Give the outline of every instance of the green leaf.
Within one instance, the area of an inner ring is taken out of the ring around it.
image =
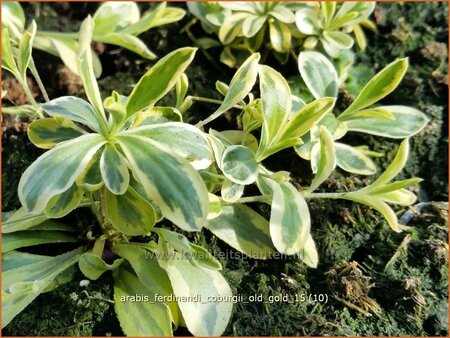
[[[39,118],[39,117],[42,112],[42,108],[38,106],[35,106],[30,104],[26,104],[24,105],[16,106],[2,107],[2,108],[1,112],[5,114],[14,115],[20,117],[24,117]],[[3,91],[2,94],[3,95],[6,91]]]
[[[365,86],[353,102],[344,112],[345,113],[361,110],[379,101],[393,91],[400,83],[408,67],[408,58],[402,58],[391,63],[374,76]]]
[[[110,113],[110,117],[113,131],[114,133],[120,125],[124,122],[126,115],[126,109],[125,105],[128,98],[119,94],[117,91],[113,91],[111,95],[103,100],[103,104],[105,109]]]
[[[96,41],[114,45],[122,47],[127,49],[133,52],[146,59],[152,60],[156,58],[156,55],[148,49],[144,42],[143,42],[138,38],[133,35],[115,32],[99,36]]]
[[[100,158],[103,152],[103,149],[99,149],[95,154],[90,161],[85,167],[81,174],[80,174],[76,180],[77,185],[82,189],[86,191],[91,192],[99,190],[104,184],[101,174],[100,167]]]
[[[196,17],[201,21],[202,25],[207,32],[211,34],[211,24],[206,18],[207,15],[211,13],[216,13],[222,10],[218,2],[187,2],[187,7],[190,13]]]
[[[4,273],[8,271],[28,265],[37,263],[52,258],[48,256],[32,254],[19,251],[13,250],[2,254],[2,272]]]
[[[53,220],[48,220],[38,225],[32,227],[30,230],[36,231],[40,230],[45,231],[61,231],[72,232],[76,232],[77,230],[76,228],[69,225],[57,222]]]
[[[19,183],[18,192],[19,198],[26,211],[30,213],[38,213],[42,211],[52,197],[61,193],[69,189],[83,170],[95,153],[105,142],[102,136],[95,134],[87,134],[71,140],[61,143],[38,158],[23,174]]]
[[[75,182],[71,187],[62,193],[54,196],[49,200],[45,208],[45,214],[50,218],[60,218],[65,216],[77,207],[80,203],[84,194],[82,190],[78,187]]]
[[[354,13],[352,21],[349,19],[344,22],[342,22],[340,26],[352,26],[360,22],[368,17],[372,13],[375,8],[376,2],[374,1],[357,1],[353,2],[343,2],[341,6],[335,16],[334,21],[340,20],[348,14]]]
[[[164,296],[168,296],[173,295],[173,291],[170,282],[169,278],[165,270],[161,268],[158,262],[158,253],[154,253],[147,251],[144,247],[135,245],[132,243],[124,244],[115,244],[112,249],[116,253],[127,260],[132,266],[140,281],[151,294],[158,294]],[[176,301],[167,302],[162,302],[169,306],[172,315],[172,319],[176,326],[180,323],[181,314]]]
[[[300,32],[306,35],[319,35],[318,18],[318,14],[314,8],[309,8],[305,7],[298,10],[295,14],[295,22],[297,27]]]
[[[423,180],[420,178],[412,178],[408,179],[382,185],[377,188],[373,189],[370,189],[373,187],[369,186],[366,189],[370,190],[370,194],[379,194],[391,192],[400,189],[405,188],[419,183]]]
[[[384,193],[371,194],[379,198],[388,203],[396,204],[398,205],[407,206],[411,205],[415,203],[417,199],[417,196],[412,192],[408,190],[404,189],[399,189],[397,190]]]
[[[291,47],[291,31],[287,25],[279,21],[269,22],[270,41],[274,50],[280,53],[287,53]]]
[[[1,43],[2,47],[1,50],[2,58],[1,67],[9,71],[13,74],[18,74],[19,72],[15,61],[12,47],[8,29],[6,28],[2,28],[2,39]],[[3,7],[3,2],[2,5]]]
[[[222,1],[218,2],[218,3],[222,8],[227,9],[233,11],[242,11],[252,13],[255,11],[254,4],[246,2],[223,1]]]
[[[227,297],[232,297],[232,292],[228,284],[219,271],[198,267],[194,267],[189,261],[177,258],[169,261],[166,270],[170,279],[174,292],[175,296],[180,297],[189,297],[192,301],[178,302],[187,327],[192,334],[199,336],[217,336],[223,333],[227,325],[231,315],[232,309],[232,301],[227,301]],[[221,301],[214,301],[212,297],[222,297]],[[196,300],[191,297],[199,296],[200,299]]]
[[[295,16],[292,10],[286,7],[285,5],[281,4],[274,4],[275,6],[271,9],[269,14],[275,18],[276,19],[286,24],[291,24],[295,22]]]
[[[302,78],[310,91],[316,99],[324,97],[337,97],[339,85],[337,73],[336,69],[332,63],[322,54],[314,51],[304,51],[299,54],[298,63],[299,70]]]
[[[255,155],[252,150],[244,146],[237,145],[227,147],[223,154],[221,168],[225,176],[234,183],[245,185],[253,183],[256,179],[258,175],[258,164],[255,158]]]
[[[65,231],[72,232],[76,231],[74,228],[68,225],[56,222],[47,218],[45,214],[30,216],[31,215],[26,215],[23,208],[21,208],[14,212],[3,212],[2,217],[2,234],[10,233],[27,230],[29,229],[33,230],[56,231]]]
[[[354,41],[348,34],[338,31],[324,31],[323,34],[323,41],[325,41],[333,46],[338,49],[349,49],[353,46],[354,42]]]
[[[176,84],[179,78],[184,72],[193,59],[196,51],[196,48],[186,47],[175,50],[160,60],[139,80],[129,97],[126,109],[127,109],[127,118],[146,108],[153,105],[171,90]]]
[[[188,240],[185,236],[175,232],[166,229],[160,228],[156,229],[154,229],[154,233],[155,232],[169,245],[183,255],[185,255],[191,253],[191,248],[190,244]]]
[[[219,197],[211,193],[208,194],[210,203],[209,212],[207,218],[208,219],[212,219],[218,216],[220,213],[222,209],[222,205],[221,201]]]
[[[237,201],[243,194],[245,186],[241,184],[235,183],[229,180],[224,180],[226,181],[222,184],[221,191],[221,195],[222,199],[226,202],[232,203]]]
[[[228,45],[233,42],[238,35],[242,33],[242,28],[244,21],[249,15],[248,13],[238,13],[232,14],[232,15],[226,19],[220,27],[218,34],[220,40],[223,45]]]
[[[134,2],[105,2],[99,6],[93,17],[94,29],[94,36],[96,41],[99,37],[117,31],[137,22],[140,17],[140,13],[138,5]]]
[[[327,54],[333,58],[339,58],[341,54],[342,50],[335,42],[334,40],[322,38],[319,40],[321,43],[323,48],[326,53]]]
[[[9,271],[3,271],[2,276],[2,328],[8,325],[12,319],[30,304],[38,295],[44,291],[51,285],[55,278],[71,266],[76,263],[83,250],[84,249],[80,248],[55,257],[41,260],[33,264],[29,264]]]
[[[114,244],[112,250],[130,263],[140,280],[151,293],[165,295],[169,295],[173,293],[169,279],[165,270],[161,268],[157,259],[159,253],[153,254],[142,247],[135,245],[132,243],[122,243],[120,244]]]
[[[78,240],[71,235],[58,231],[30,230],[25,231],[19,231],[12,233],[3,234],[2,239],[2,252],[6,252],[20,248],[43,244],[54,243],[58,243],[75,242]]]
[[[153,209],[154,209],[156,218],[156,222],[162,221],[163,217],[163,216],[160,209],[145,191],[144,187],[132,176],[130,178],[130,187],[131,187],[143,198],[152,205]]]
[[[287,148],[291,148],[300,145],[304,144],[303,143],[301,139],[296,137],[290,138],[280,140],[268,150],[266,150],[263,154],[259,155],[257,159],[259,162],[271,155],[280,151]]]
[[[17,58],[17,63],[18,69],[24,79],[26,79],[26,72],[31,59],[32,47],[33,42],[37,27],[35,21],[33,20],[29,28],[22,36],[19,45],[18,53]]]
[[[305,245],[301,250],[299,254],[300,259],[307,265],[310,267],[315,268],[317,267],[319,258],[318,259],[318,254],[315,243],[311,235],[312,234],[310,234],[307,239]]]
[[[275,250],[270,237],[269,230],[269,223],[266,219],[249,207],[243,204],[232,204],[234,205],[223,206],[220,214],[216,217],[208,221],[205,227],[223,241],[235,249],[254,259],[268,259]]]
[[[117,269],[123,261],[123,259],[118,259],[114,260],[113,264],[108,264],[100,257],[90,252],[85,252],[80,258],[78,264],[80,269],[84,275],[88,278],[92,280],[97,280],[104,272]]]
[[[391,163],[379,177],[369,186],[363,189],[365,192],[369,192],[381,187],[392,180],[404,167],[408,159],[409,151],[409,139],[405,139],[400,145],[396,154],[396,155]]]
[[[58,143],[76,138],[82,135],[82,133],[73,122],[66,120],[61,120],[53,118],[46,118],[33,121],[27,128],[27,133],[30,140],[37,147],[45,149],[50,149],[57,145]]]
[[[148,234],[155,223],[155,212],[152,206],[130,187],[123,195],[116,195],[107,190],[105,195],[106,205],[106,214],[114,227],[121,232],[127,235],[136,236]]]
[[[155,301],[154,294],[149,294],[148,290],[139,280],[135,275],[120,267],[115,274],[114,295],[115,309],[122,329],[127,336],[172,336],[172,332],[170,311],[166,304]],[[142,296],[142,300],[138,300],[137,295]]]
[[[8,31],[12,32],[13,37],[19,37],[24,29],[26,20],[24,12],[20,3],[13,1],[6,1],[1,3],[1,18],[2,26],[7,26],[2,28],[2,32],[5,28],[9,30]],[[3,47],[2,49],[2,55],[3,53]]]
[[[343,198],[349,200],[363,204],[364,204],[376,210],[381,213],[388,223],[391,228],[396,232],[401,232],[402,230],[398,222],[397,217],[393,210],[384,202],[379,197],[371,196],[361,192],[352,192],[343,195]]]
[[[356,20],[359,16],[360,15],[356,12],[348,12],[341,16],[335,16],[330,24],[328,25],[327,30],[331,31],[340,29],[344,26],[348,26],[348,23],[351,23],[355,18]]]
[[[317,166],[317,170],[315,175],[308,190],[310,192],[314,191],[318,187],[328,178],[334,169],[336,165],[336,155],[333,137],[329,131],[324,127],[320,127],[320,153],[318,162]]]
[[[78,57],[79,45],[78,41],[69,37],[54,36],[49,33],[45,33],[40,30],[34,40],[33,48],[42,50],[61,58],[65,65],[73,72],[79,76],[78,61]],[[91,49],[92,60],[95,77],[99,77],[102,72],[102,67],[98,56]]]
[[[144,136],[171,148],[173,152],[188,160],[195,169],[199,170],[208,168],[212,162],[212,153],[207,136],[197,128],[187,123],[171,122],[165,122],[167,123],[156,124],[135,128],[121,134],[124,135],[133,135]]]
[[[119,195],[123,194],[127,191],[129,184],[130,178],[128,170],[128,165],[127,161],[122,154],[118,151],[114,145],[107,143],[104,148],[99,164],[100,168],[101,176],[107,188],[114,194]]]
[[[335,116],[332,112],[329,113],[324,115],[322,119],[320,120],[319,125],[321,126],[325,126],[332,134],[334,138],[335,139],[339,139],[343,137],[347,132],[347,128],[345,124],[340,122]],[[318,128],[317,131],[318,133]]]
[[[135,127],[151,125],[164,123],[169,122],[182,122],[182,115],[180,111],[176,108],[170,107],[150,107],[150,108],[137,114],[135,119],[133,123],[133,130]]]
[[[252,37],[257,34],[259,30],[261,30],[267,19],[265,16],[249,15],[244,19],[242,26],[242,32],[245,37],[248,38]]]
[[[122,32],[127,34],[138,35],[151,29],[152,28],[179,21],[184,17],[185,13],[184,9],[173,7],[167,7],[166,3],[162,2],[154,9],[145,13],[139,21],[133,24],[127,26],[122,29]]]
[[[365,36],[364,32],[361,26],[362,25],[357,24],[353,26],[353,32],[355,36],[356,41],[360,51],[364,51],[366,49],[367,45],[367,40]]]
[[[220,62],[221,62],[231,68],[233,68],[235,67],[237,62],[236,58],[233,53],[230,47],[224,47],[220,55]]]
[[[324,19],[325,19],[325,27],[327,27],[331,21],[335,13],[336,9],[336,2],[334,1],[322,1],[321,0],[320,5]]]
[[[222,266],[220,262],[215,258],[204,248],[200,246],[195,244],[189,243],[191,247],[193,257],[199,265],[200,266],[204,268],[215,270],[222,270]]]
[[[247,133],[242,130],[224,130],[219,133],[228,140],[231,144],[236,145],[241,145],[246,147],[250,149],[255,152],[257,151],[258,145],[258,141],[255,136],[249,133]]]
[[[273,193],[272,207],[270,221],[270,234],[273,242],[278,251],[290,255],[297,254],[305,245],[310,231],[311,221],[308,207],[304,198],[291,183],[287,182],[279,184],[271,180],[267,180]]]
[[[102,131],[106,133],[106,119],[102,101],[93,66],[93,62],[91,46],[93,30],[93,23],[92,19],[89,15],[81,24],[79,36],[79,49],[77,57],[77,63],[78,69],[87,97],[94,108],[97,116],[97,121],[101,122]]]
[[[22,206],[10,216],[7,220],[3,220],[3,216],[5,213],[3,212],[2,216],[2,220],[1,231],[3,234],[8,233],[19,231],[27,230],[44,222],[49,219],[44,213],[40,214],[30,215],[26,213],[24,208]]]
[[[176,108],[180,108],[186,96],[187,91],[189,87],[189,81],[187,76],[184,72],[179,78],[175,86],[176,92]]]
[[[163,216],[167,218],[184,230],[191,231],[200,230],[207,216],[209,203],[208,198],[208,192],[201,177],[197,172],[187,161],[175,154],[169,149],[150,139],[141,136],[121,135],[117,139],[128,160],[135,177],[139,180],[148,195],[161,210]]]
[[[373,175],[378,170],[372,160],[361,151],[353,147],[341,143],[335,142],[336,158],[336,162],[337,166],[346,171],[357,174],[364,175]]]
[[[264,120],[261,137],[260,146],[257,155],[267,149],[278,140],[280,132],[288,120],[291,110],[292,103],[291,98],[291,92],[288,84],[281,74],[267,66],[260,65],[258,69],[260,82],[261,100],[262,109]]]
[[[300,138],[313,128],[316,124],[320,122],[323,117],[333,109],[336,99],[332,97],[324,97],[315,100],[312,102],[304,106],[288,121],[282,134],[282,139],[289,138]]]
[[[244,112],[241,117],[243,132],[248,134],[252,131],[260,128],[264,121],[262,113],[259,99],[255,99],[244,107]]]
[[[393,120],[373,117],[362,119],[357,119],[344,122],[349,130],[362,132],[370,134],[392,138],[401,138],[410,137],[420,132],[426,126],[429,121],[425,114],[414,108],[405,106],[382,106],[377,108],[388,112],[393,116]]]
[[[374,119],[378,119],[394,121],[395,119],[394,115],[388,110],[383,107],[373,107],[375,108],[370,108],[363,110],[342,114],[336,117],[341,122],[370,118]]]
[[[46,103],[42,104],[44,111],[49,115],[55,117],[60,117],[80,123],[87,126],[93,130],[101,133],[101,121],[99,121],[94,109],[89,103],[82,99],[72,96],[63,96]]]
[[[214,129],[210,128],[209,131],[208,138],[210,141],[211,147],[213,151],[214,157],[218,165],[221,164],[222,157],[223,153],[225,150],[225,145],[230,145],[230,143],[228,139],[224,137],[221,133],[214,130]]]
[[[229,85],[229,88],[224,98],[222,103],[216,111],[205,120],[196,125],[199,127],[202,126],[218,117],[244,99],[249,93],[253,87],[256,81],[257,75],[258,63],[260,59],[260,53],[254,53],[238,68]]]

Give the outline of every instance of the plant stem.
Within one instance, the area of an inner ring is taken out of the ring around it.
[[[33,58],[30,59],[29,67],[34,77],[43,96],[45,101],[48,102],[50,101],[48,94],[43,84],[36,67]]]
[[[104,186],[100,191],[100,209],[101,223],[101,227],[102,227],[104,231],[107,224],[107,218],[108,220],[106,213],[106,198],[105,193],[106,189]]]
[[[205,119],[201,121],[200,121],[195,125],[198,129],[202,127],[208,123],[212,122],[213,120],[217,118],[225,112],[221,110],[220,106],[219,109]],[[224,101],[219,100],[201,97],[195,96],[189,96],[185,99],[191,99],[191,100],[204,102],[217,104],[221,105]],[[237,105],[232,106],[232,108],[240,109],[244,109],[244,106],[236,104]]]
[[[195,96],[189,96],[185,98],[187,99],[191,99],[195,101],[210,103],[221,105],[223,102],[223,101],[216,99],[207,98],[203,97]],[[236,104],[232,107],[238,109],[242,109],[245,108],[241,105]]]
[[[232,205],[238,203],[252,203],[256,202],[265,203],[270,203],[272,200],[272,196],[270,195],[263,195],[261,196],[253,196],[243,197],[234,202],[227,202],[223,201],[223,204],[226,205]]]
[[[38,114],[39,118],[44,118],[44,116],[42,112],[41,113],[41,108],[34,98],[26,82],[26,79],[23,79],[21,75],[19,74],[15,74],[16,76],[16,78],[23,89],[26,96],[31,105],[33,105],[36,109],[36,113]]]
[[[305,193],[304,198],[318,198],[337,199],[343,199],[346,193]]]
[[[295,61],[298,61],[298,57],[296,53],[291,49],[290,52],[291,56],[293,57]]]
[[[38,36],[50,38],[54,38],[73,39],[78,39],[79,35],[79,33],[60,32],[42,31],[38,31],[36,35]]]

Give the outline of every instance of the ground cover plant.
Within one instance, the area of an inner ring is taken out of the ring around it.
[[[302,51],[295,62],[302,84],[299,88],[274,67],[261,60],[261,53],[250,54],[226,82],[212,81],[207,95],[196,93],[196,76],[190,70],[199,54],[194,47],[169,48],[156,63],[146,67],[129,86],[111,86],[97,80],[91,46],[95,30],[95,18],[88,17],[81,22],[76,64],[85,96],[42,95],[42,103],[30,102],[39,113],[26,129],[29,140],[44,151],[20,176],[18,195],[22,207],[14,212],[3,214],[2,236],[3,282],[3,324],[10,330],[24,321],[39,294],[67,289],[78,306],[90,308],[91,301],[102,307],[91,311],[107,321],[106,311],[112,304],[122,332],[128,335],[169,335],[186,332],[196,335],[247,334],[235,316],[236,312],[248,313],[234,299],[239,293],[235,288],[243,286],[268,299],[283,295],[297,299],[297,309],[282,303],[270,311],[271,305],[264,305],[266,313],[289,309],[274,320],[288,318],[294,330],[298,330],[298,319],[309,304],[317,309],[329,298],[344,306],[343,316],[348,316],[348,309],[364,316],[380,315],[381,307],[369,294],[373,286],[365,275],[366,268],[347,257],[343,262],[335,261],[324,276],[330,292],[314,295],[302,275],[330,261],[322,248],[331,245],[333,217],[316,215],[317,207],[326,206],[327,200],[348,200],[359,214],[346,216],[351,224],[364,224],[371,218],[378,220],[378,231],[385,236],[402,233],[403,241],[384,268],[387,272],[411,241],[421,235],[410,224],[412,213],[397,217],[398,206],[414,205],[420,179],[401,173],[410,156],[410,138],[428,128],[430,117],[405,102],[379,105],[400,85],[408,69],[408,58],[385,60],[377,73],[361,82],[353,97],[340,99],[353,75],[349,66],[343,73],[337,63],[319,52]],[[34,21],[19,40],[2,39],[2,66],[15,76],[21,86],[33,96],[26,82],[27,67],[37,79],[31,60],[33,42],[39,30]],[[285,270],[276,278],[296,293],[269,287],[272,282],[258,272],[252,272],[255,266],[284,262]],[[379,160],[386,153],[374,148],[385,142],[384,137],[399,139],[389,160],[381,166]],[[244,254],[239,262],[218,258],[216,250],[222,248]],[[417,281],[407,280],[405,286],[419,301],[422,294]],[[437,252],[446,261],[446,248],[439,242],[431,239],[426,243]],[[283,158],[288,151],[295,158],[296,166],[271,162],[275,158]],[[279,325],[258,328],[254,334],[279,334]],[[363,141],[348,137],[356,132],[375,136]],[[323,334],[326,326],[318,320],[310,326]],[[87,292],[90,284],[100,286],[105,294]],[[313,227],[319,220],[331,226],[318,232]],[[351,248],[364,233],[358,231],[347,244]],[[374,233],[373,225],[364,225],[368,234]],[[289,271],[301,271],[294,279],[288,276]],[[72,332],[83,332],[83,325],[76,325]],[[344,284],[360,292],[340,289]],[[439,204],[428,204],[437,210],[444,210]],[[203,302],[187,298],[200,295]],[[372,209],[359,209],[361,204]],[[9,34],[8,26],[1,33]]]
[[[246,55],[258,51],[262,52],[263,60],[267,57],[267,53],[273,52],[275,56],[281,63],[285,63],[291,55],[296,58],[299,49],[317,49],[334,58],[339,57],[341,51],[350,49],[354,45],[354,40],[349,33],[353,33],[359,48],[364,51],[367,43],[362,26],[375,31],[376,27],[368,18],[375,8],[375,2],[355,2],[351,3],[325,2],[267,2],[263,3],[253,2],[223,2],[188,2],[188,7],[191,13],[200,21],[205,32],[217,34],[218,41],[210,37],[200,37],[196,42],[205,50],[223,45],[223,50],[220,55],[220,61],[233,68]]]

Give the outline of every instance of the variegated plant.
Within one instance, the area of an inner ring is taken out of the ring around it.
[[[325,116],[316,127],[312,129],[304,139],[304,144],[295,148],[298,155],[305,159],[311,160],[312,170],[316,171],[320,153],[319,130],[320,126],[326,127],[333,136],[337,165],[342,169],[355,174],[370,175],[376,173],[377,169],[370,157],[378,157],[383,155],[372,151],[365,145],[356,147],[345,144],[339,141],[349,132],[360,132],[389,138],[400,139],[411,137],[421,131],[428,122],[428,118],[420,111],[412,107],[400,105],[375,105],[397,88],[408,68],[408,60],[405,58],[394,61],[379,72],[368,82],[349,106],[337,116],[331,112]],[[323,55],[317,52],[302,52],[299,57],[298,64],[301,78],[312,95],[316,99],[325,96],[337,97],[340,84],[339,76],[333,64]],[[307,97],[302,93],[296,93],[302,97]]]
[[[231,290],[219,271],[222,265],[202,247],[192,244],[183,235],[167,230],[154,228],[155,223],[164,217],[185,231],[199,231],[205,223],[209,208],[208,191],[198,170],[208,168],[212,162],[212,154],[207,135],[191,125],[182,123],[181,113],[175,108],[155,106],[157,102],[175,86],[179,102],[183,100],[187,87],[186,77],[182,74],[194,57],[195,49],[187,47],[176,50],[160,60],[142,77],[128,97],[116,93],[102,101],[95,77],[90,45],[92,38],[94,21],[89,16],[80,28],[80,49],[78,53],[78,68],[89,102],[77,97],[60,97],[42,105],[43,110],[49,117],[36,120],[28,128],[29,139],[38,147],[49,150],[40,157],[24,172],[19,185],[19,197],[23,207],[11,215],[2,225],[3,243],[2,324],[6,325],[41,293],[51,290],[72,277],[74,264],[78,263],[82,272],[90,279],[98,279],[105,271],[112,270],[115,278],[114,295],[117,314],[125,334],[133,336],[170,336],[177,325],[185,325],[194,334],[204,336],[219,335],[224,331],[231,313],[232,303],[207,301],[207,297],[231,297]],[[76,228],[52,220],[63,217],[75,209],[89,206],[97,218],[102,231],[85,229],[84,240],[75,234]],[[58,256],[44,256],[16,251],[32,245],[67,242],[79,243],[79,248]],[[185,297],[201,294],[202,299],[195,302],[180,302],[169,300],[168,296]],[[146,294],[149,298],[147,302],[136,303],[127,299],[137,294]],[[146,243],[133,241],[133,236],[143,236],[148,238]],[[157,242],[146,237],[154,232],[158,238]]]
[[[199,39],[200,46],[208,48],[222,44],[224,48],[220,57],[221,61],[231,67],[241,63],[239,59],[245,58],[250,54],[257,51],[264,52],[266,42],[279,58],[285,60],[288,56],[291,49],[291,39],[296,30],[294,25],[295,17],[292,7],[293,3],[283,2],[230,2],[223,1],[214,3],[191,2],[187,3],[190,12],[198,18],[206,30],[215,32],[219,38],[220,44],[216,41],[207,38]]]
[[[333,125],[328,122],[336,100],[337,86],[320,85],[321,74],[315,74],[317,92],[313,101],[307,104],[292,94],[287,82],[280,73],[270,67],[258,64],[259,54],[254,54],[239,68],[228,89],[223,83],[218,83],[217,88],[225,96],[224,101],[217,111],[197,126],[205,125],[233,106],[226,100],[233,97],[241,101],[254,84],[259,75],[260,99],[248,94],[248,102],[242,101],[235,107],[241,111],[239,119],[242,130],[208,131],[214,153],[215,163],[201,174],[209,185],[209,192],[221,194],[211,196],[214,207],[210,214],[206,227],[232,247],[256,258],[266,258],[275,250],[288,255],[296,254],[309,266],[315,267],[318,262],[318,256],[313,238],[310,233],[311,220],[306,200],[313,198],[337,198],[350,200],[368,205],[380,212],[394,231],[407,229],[398,223],[395,214],[388,204],[409,205],[415,202],[416,196],[405,188],[421,181],[417,178],[395,182],[390,182],[404,166],[408,157],[408,140],[403,141],[395,159],[382,175],[370,185],[357,191],[337,192],[315,192],[331,174],[339,162],[338,144],[335,140]],[[317,132],[318,136],[314,150],[313,168],[315,175],[309,187],[296,187],[291,181],[289,171],[270,172],[261,161],[286,148],[298,148],[311,142],[310,135]],[[363,99],[369,105],[386,94],[397,84],[386,80],[389,74],[376,77],[361,93],[357,102]],[[271,206],[270,217],[268,221],[245,203],[264,202]],[[261,195],[244,196],[244,188],[255,183]],[[405,122],[395,120],[391,121],[391,132],[401,133]],[[426,119],[421,112],[421,122],[411,127],[416,134],[426,123]],[[374,118],[372,114],[358,116],[359,120]],[[239,89],[233,84],[242,82]],[[255,135],[260,135],[259,141]]]
[[[103,2],[93,16],[95,27],[93,35],[94,41],[120,46],[133,52],[146,59],[155,59],[156,57],[137,36],[150,29],[182,20],[185,13],[184,9],[173,7],[168,7],[164,1],[153,9],[141,15],[138,5],[133,2]],[[77,54],[79,47],[79,37],[78,33],[43,31],[38,30],[32,42],[33,48],[41,50],[54,55],[60,57],[67,67],[78,75]],[[24,26],[26,22],[24,12],[19,2],[5,1],[2,5],[2,29],[7,28],[12,42],[17,45],[25,32]],[[95,53],[92,53],[93,65],[96,76],[100,75],[102,70],[100,61]]]
[[[317,49],[337,59],[342,50],[350,49],[354,43],[354,39],[348,34],[353,32],[360,50],[364,50],[367,44],[366,38],[362,26],[376,31],[376,25],[368,19],[375,7],[375,2],[362,2],[340,3],[332,1],[312,2],[233,2],[221,1],[219,2],[188,2],[188,9],[201,23],[206,32],[216,34],[219,41],[208,38],[201,38],[195,40],[199,46],[205,50],[213,47],[224,46],[220,57],[221,61],[231,67],[241,63],[242,59],[255,52],[260,52],[264,61],[268,52],[272,52],[275,57],[282,63],[286,62],[291,54],[297,55],[299,50]]]
[[[308,3],[296,12],[296,16],[295,23],[299,31],[306,36],[302,46],[306,49],[314,49],[318,48],[333,58],[337,58],[342,50],[350,49],[354,45],[354,40],[349,33],[353,33],[359,48],[365,50],[367,43],[366,39],[362,26],[376,32],[376,26],[368,18],[375,8],[375,2],[363,1],[365,2],[346,2],[322,1]]]
[[[79,74],[77,63],[77,55],[79,48],[79,33],[75,33],[46,31],[38,30],[34,19],[29,27],[25,29],[26,20],[24,12],[19,2],[7,1],[2,3],[2,67],[12,73],[23,89],[30,104],[18,106],[3,107],[2,113],[37,118],[42,118],[42,107],[37,103],[29,89],[26,79],[26,70],[30,70],[36,81],[45,100],[49,101],[48,95],[37,70],[31,53],[33,48],[44,51],[59,57],[72,72]],[[179,8],[169,7],[163,2],[141,16],[138,5],[133,2],[103,2],[96,11],[93,18],[95,25],[93,36],[94,41],[120,46],[127,49],[146,59],[155,59],[156,57],[137,36],[150,29],[175,22],[181,20],[186,12]],[[97,78],[102,73],[102,66],[96,53],[91,52],[94,72]]]
[[[2,224],[3,243],[2,324],[6,325],[41,293],[51,290],[73,277],[73,268],[77,264],[86,277],[95,280],[108,270],[113,272],[115,308],[124,333],[133,336],[170,336],[178,325],[185,325],[194,335],[209,336],[223,334],[233,309],[231,289],[220,272],[221,264],[205,249],[188,241],[187,237],[155,224],[165,218],[184,231],[199,231],[204,227],[237,250],[257,259],[268,259],[276,250],[287,255],[296,255],[309,266],[316,267],[319,258],[311,232],[311,220],[307,200],[314,198],[341,198],[368,205],[382,213],[394,231],[404,230],[388,203],[403,205],[414,203],[416,196],[404,188],[419,182],[417,178],[392,182],[408,158],[408,140],[403,141],[393,162],[381,175],[368,186],[356,191],[317,191],[339,163],[334,124],[327,122],[336,100],[337,83],[314,83],[314,101],[306,103],[292,94],[288,83],[280,73],[268,66],[260,64],[260,53],[252,54],[237,71],[229,84],[217,82],[217,89],[224,97],[221,101],[204,100],[221,104],[216,111],[195,126],[182,122],[182,115],[199,97],[187,96],[188,80],[184,72],[194,57],[195,49],[188,47],[175,50],[160,60],[142,77],[127,97],[116,92],[102,101],[96,80],[90,46],[95,23],[89,16],[80,28],[80,47],[77,58],[78,68],[89,101],[74,97],[61,97],[40,105],[48,118],[38,119],[29,126],[28,137],[38,148],[49,149],[24,172],[19,185],[19,197],[23,207],[8,217]],[[295,185],[288,171],[271,172],[265,165],[264,160],[284,149],[301,147],[309,142],[318,144],[312,147],[311,154],[315,175],[308,187]],[[392,91],[403,74],[405,60],[390,65],[365,87],[343,116],[356,116],[353,120],[371,120],[376,112],[365,112],[366,108]],[[99,224],[77,235],[75,227],[55,221],[76,209],[90,207]],[[203,132],[205,125],[231,109],[238,109],[241,129]],[[27,253],[22,249],[33,245],[72,242],[79,247],[59,256],[46,256]],[[159,100],[174,89],[176,98],[175,107],[157,106]],[[268,204],[270,209],[265,216],[246,204],[256,202]],[[135,295],[148,295],[147,302],[130,301]],[[258,79],[260,97],[256,99],[251,92]],[[319,71],[331,72],[328,64],[319,66]],[[251,184],[258,195],[246,195]],[[181,297],[184,301],[177,302],[171,296]]]

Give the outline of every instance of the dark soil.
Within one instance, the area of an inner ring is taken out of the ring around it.
[[[382,103],[412,105],[425,112],[431,121],[424,131],[412,138],[412,155],[402,176],[406,177],[417,176],[424,178],[419,191],[419,204],[414,208],[398,208],[396,212],[415,229],[410,233],[394,234],[378,213],[366,207],[343,201],[314,201],[309,204],[313,216],[312,233],[318,246],[320,261],[317,269],[308,268],[295,258],[263,261],[249,259],[223,260],[224,273],[235,293],[247,296],[259,294],[266,300],[271,296],[285,295],[285,301],[269,303],[258,302],[237,304],[225,335],[251,336],[282,335],[286,336],[383,335],[448,336],[448,205],[439,201],[448,201],[448,85],[447,81],[448,67],[448,4],[443,2],[379,3],[375,15],[379,34],[368,33],[368,50],[358,56],[353,76],[355,81],[377,71],[397,57],[409,56],[410,68],[401,86]],[[86,336],[123,335],[114,312],[111,275],[105,274],[101,279],[84,286],[82,273],[78,273],[73,282],[40,296],[1,332],[7,336]],[[18,181],[22,172],[41,152],[30,144],[24,131],[27,121],[5,118],[2,139],[2,210],[13,210],[20,206],[16,194]],[[105,95],[109,95],[113,89],[125,94],[153,62],[142,61],[133,54],[108,46],[98,45],[104,71],[99,83]],[[28,15],[37,17],[38,26],[48,29],[76,29],[87,12],[94,13],[96,3],[23,3]],[[199,51],[187,74],[190,82],[189,94],[210,97],[219,97],[213,86],[217,79],[228,83],[234,71],[218,63],[213,64]],[[80,94],[80,80],[64,67],[57,58],[37,52],[34,57],[52,96]],[[141,37],[152,50],[161,56],[177,48],[193,44],[181,29],[193,19],[188,16],[180,23],[144,33]],[[299,185],[308,180],[309,168],[291,151],[286,151],[266,162],[267,166],[291,171]],[[349,138],[349,142],[364,142],[387,155],[377,164],[385,168],[395,153],[398,142],[380,138],[355,136]],[[233,252],[228,246],[207,232],[187,235],[191,240],[208,247],[211,252]],[[329,190],[339,190],[360,184],[358,177],[338,172],[327,181]],[[216,107],[195,102],[185,118],[186,122],[194,122],[208,115]],[[212,127],[227,130],[235,120],[229,116],[216,120]],[[287,77],[297,75],[295,62],[282,67]],[[202,32],[195,25],[191,31],[200,38]],[[190,335],[187,330],[178,330],[177,335]],[[218,60],[218,52],[212,51],[213,59]],[[352,96],[350,87],[343,95]],[[264,213],[263,205],[254,206]],[[148,8],[148,4],[141,3],[142,8]]]

